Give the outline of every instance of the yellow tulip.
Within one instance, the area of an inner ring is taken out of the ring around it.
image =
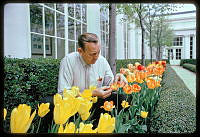
[[[95,103],[99,100],[98,99],[97,96],[96,96],[92,98],[92,102]]]
[[[75,124],[73,122],[69,122],[71,123],[66,124],[65,128],[64,133],[75,133]]]
[[[63,97],[63,99],[58,96],[60,95],[54,95],[54,97],[56,101],[54,101],[54,103],[57,102],[55,105],[54,110],[54,120],[56,124],[62,124],[66,123],[66,122],[68,119],[69,118],[75,114],[79,109],[81,101],[80,97],[76,98],[72,95],[69,93],[67,91],[65,95],[62,95],[66,97]]]
[[[80,91],[79,87],[75,86],[74,85],[71,89],[73,92],[75,96],[75,97],[80,94]]]
[[[148,112],[142,111],[141,112],[141,116],[142,118],[146,118],[148,114]]]
[[[88,88],[92,91],[96,89],[96,86],[92,86],[92,85]]]
[[[62,99],[62,95],[61,95],[57,93],[57,94],[54,95],[54,105],[55,105],[61,101]]]
[[[67,123],[64,130],[62,123],[60,126],[58,130],[58,133],[75,133],[75,124],[72,122],[71,121],[68,125]]]
[[[5,120],[7,113],[7,111],[4,107],[4,120]]]
[[[129,103],[124,100],[124,102],[123,100],[121,104],[123,108],[126,108],[130,106]]]
[[[79,133],[96,133],[97,131],[97,129],[94,130],[92,129],[93,125],[91,124],[85,124],[81,122],[79,126],[79,130],[78,128]]]
[[[31,111],[31,107],[25,104],[20,104],[18,107],[13,109],[11,113],[11,118],[10,123],[11,129],[11,133],[26,133],[28,130],[36,113],[36,110],[33,112],[31,116],[30,117]]]
[[[89,118],[90,114],[90,112],[87,112],[83,114],[82,113],[81,118],[83,120],[87,120]]]
[[[97,128],[97,132],[100,133],[112,133],[114,131],[115,127],[115,118],[108,114],[109,113],[102,114],[102,112],[99,120],[99,123]]]
[[[58,133],[64,133],[63,125],[61,123],[60,126],[58,130]]]
[[[50,103],[42,103],[41,105],[40,103],[40,107],[38,103],[38,114],[41,118],[45,116],[50,110],[49,107]]]
[[[66,123],[66,122],[70,116],[68,112],[67,114],[66,111],[70,108],[70,104],[66,103],[65,104],[62,100],[61,102],[56,104],[54,108],[54,120],[56,124],[62,124]]]
[[[83,118],[82,120],[88,120],[86,119],[90,116],[88,114],[90,109],[91,109],[93,103],[90,101],[86,99],[80,98],[81,102],[80,106],[78,110],[79,116],[80,114],[82,119]]]
[[[82,92],[81,97],[82,97],[89,100],[92,100],[92,90],[90,89],[86,89]]]

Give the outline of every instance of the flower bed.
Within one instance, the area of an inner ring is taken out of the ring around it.
[[[123,94],[127,96],[125,100],[116,104],[111,101],[109,102],[105,102],[101,108],[106,110],[108,113],[101,114],[97,128],[93,129],[92,121],[89,120],[92,113],[90,109],[93,103],[96,102],[96,97],[92,97],[92,92],[96,87],[92,86],[88,89],[85,89],[81,94],[78,87],[74,87],[70,90],[65,90],[62,97],[61,95],[57,94],[54,95],[54,101],[53,122],[50,129],[46,132],[53,133],[146,133],[148,128],[147,126],[147,122],[154,109],[154,107],[157,102],[159,98],[160,87],[160,83],[162,79],[162,75],[165,71],[166,61],[159,61],[149,65],[146,68],[138,63],[128,65],[128,69],[121,68],[120,72],[124,74],[128,80],[129,84],[125,85],[119,85],[119,83],[113,83],[110,88],[116,91],[117,95],[119,94]],[[49,107],[48,103],[46,104],[38,104],[38,108],[35,109],[33,113],[31,113],[31,106],[24,104],[19,104],[17,108],[12,109],[10,120],[10,125],[11,133],[37,133],[40,126],[40,122],[43,117],[49,112]],[[31,125],[32,121],[36,116],[38,120],[37,127]],[[118,110],[119,105],[122,105],[123,108],[119,113]],[[69,123],[69,117],[74,117],[73,121]],[[6,113],[4,113],[4,118],[6,121]],[[75,114],[78,114],[78,118],[75,117]]]

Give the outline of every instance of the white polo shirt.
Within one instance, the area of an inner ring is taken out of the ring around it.
[[[107,61],[104,57],[100,55],[95,64],[93,64],[87,65],[84,61],[83,59],[78,52],[74,52],[67,55],[61,60],[59,72],[58,85],[58,93],[62,94],[64,88],[69,89],[71,89],[72,86],[77,86],[80,88],[80,92],[81,92],[85,89],[88,89],[91,85],[99,87],[111,85],[110,84],[113,82],[114,78],[113,74],[109,65]],[[102,80],[97,80],[100,78],[102,78]]]

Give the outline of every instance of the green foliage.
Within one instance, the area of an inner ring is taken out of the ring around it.
[[[187,63],[190,64],[196,65],[196,59],[181,59],[180,65],[183,66],[183,64]]]
[[[176,73],[171,67],[167,65],[167,68],[164,74],[165,74],[162,81],[163,82],[161,91],[160,92],[160,98],[157,104],[157,106],[150,120],[150,132],[153,133],[190,133],[195,132],[196,128],[196,99],[194,95],[189,90],[184,83],[179,77]]]
[[[193,72],[196,72],[196,65],[185,63],[184,65],[183,63],[183,68],[185,68]]]
[[[4,102],[3,106],[8,110],[7,118],[9,118],[12,109],[20,104],[25,104],[30,105],[34,110],[37,106],[37,105],[42,98],[48,96],[55,94],[57,91],[58,74],[59,68],[59,64],[60,60],[52,59],[45,59],[41,58],[37,59],[20,59],[4,58],[4,91]]]

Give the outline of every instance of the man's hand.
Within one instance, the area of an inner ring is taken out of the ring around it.
[[[124,84],[128,84],[128,82],[123,74],[119,73],[117,73],[115,77],[114,82],[118,82],[119,80],[120,84],[126,83]]]
[[[97,96],[104,99],[111,95],[112,89],[109,88],[111,87],[106,86],[104,87],[98,88],[94,90],[93,90],[92,94],[93,96]]]

